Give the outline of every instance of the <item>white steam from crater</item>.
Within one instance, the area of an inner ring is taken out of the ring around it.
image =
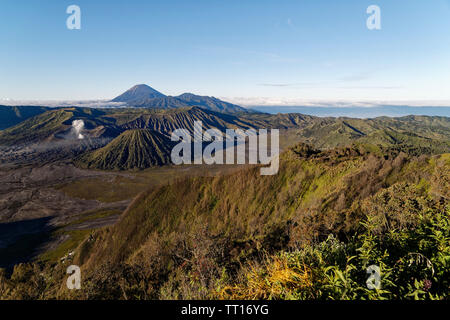
[[[83,129],[84,131],[85,124],[83,120],[74,120],[72,123],[72,127],[74,131],[77,138],[78,139],[84,139],[84,135],[82,133]]]

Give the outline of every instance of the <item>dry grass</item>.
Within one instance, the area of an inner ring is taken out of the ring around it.
[[[302,290],[312,286],[312,281],[310,272],[307,266],[298,264],[293,266],[289,264],[288,258],[282,254],[271,258],[267,258],[263,265],[252,264],[246,271],[244,268],[244,279],[234,286],[227,286],[218,291],[218,298],[228,300],[259,300],[282,299],[290,299],[294,298],[289,294],[294,290]]]
[[[143,171],[120,173],[113,173],[103,177],[89,178],[82,179],[58,186],[57,189],[72,197],[87,200],[95,200],[108,203],[131,199],[137,196],[138,194],[151,188],[157,187],[183,178],[201,176],[215,176],[230,173],[242,169],[242,166],[235,165],[225,166],[216,165],[210,166],[203,166],[170,166],[151,168]]]

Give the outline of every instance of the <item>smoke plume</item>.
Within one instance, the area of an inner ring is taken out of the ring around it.
[[[73,130],[75,131],[75,134],[78,139],[84,139],[84,135],[81,132],[83,131],[85,124],[83,120],[74,120],[72,123]]]

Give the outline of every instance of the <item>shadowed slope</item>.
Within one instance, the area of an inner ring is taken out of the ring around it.
[[[144,169],[154,166],[158,166],[170,163],[170,153],[171,149],[174,144],[170,139],[157,132],[146,129],[127,130],[104,147],[84,155],[76,162],[82,167],[110,170]]]
[[[33,106],[6,106],[0,105],[0,130],[2,130],[13,126],[27,119],[45,112],[50,108],[43,107]]]

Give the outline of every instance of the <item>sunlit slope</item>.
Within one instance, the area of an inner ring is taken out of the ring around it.
[[[175,129],[186,129],[192,133],[196,122],[201,122],[204,130],[216,128],[223,132],[227,129],[280,129],[281,141],[280,145],[284,148],[299,142],[311,144],[316,148],[324,150],[356,144],[370,144],[380,148],[382,153],[386,149],[401,151],[412,155],[429,154],[438,154],[450,152],[450,118],[443,117],[412,116],[397,118],[354,119],[348,118],[321,118],[299,114],[279,114],[275,115],[250,113],[237,115],[221,113],[194,107],[175,109],[146,109],[136,108],[100,109],[78,108],[67,108],[53,109],[28,119],[12,127],[0,132],[0,146],[8,146],[45,143],[50,142],[71,140],[70,145],[76,147],[80,144],[72,128],[73,121],[82,120],[84,124],[82,133],[86,140],[94,143],[90,149],[101,147],[127,130],[138,129],[147,129],[169,137]],[[99,168],[112,167],[104,163]],[[156,148],[164,153],[164,148]],[[167,153],[161,158],[168,157]]]
[[[373,214],[379,218],[388,219],[391,226],[410,223],[418,212],[430,205],[432,199],[444,201],[449,197],[450,158],[448,154],[430,157],[413,157],[401,152],[383,156],[371,151],[375,146],[357,146],[321,152],[301,144],[282,155],[279,174],[272,176],[260,176],[258,167],[227,176],[211,178],[195,178],[174,183],[149,192],[138,197],[115,226],[97,234],[96,241],[80,248],[80,260],[93,266],[106,262],[133,262],[152,255],[158,243],[165,245],[156,251],[167,258],[168,268],[171,263],[169,257],[176,254],[178,243],[205,231],[213,238],[227,239],[229,261],[237,261],[242,254],[249,254],[253,250],[264,248],[270,250],[280,249],[290,244],[307,244],[333,233],[345,238],[359,228],[359,223],[366,214]]]
[[[8,106],[0,105],[0,130],[2,130],[13,126],[27,119],[45,112],[49,109],[45,107],[31,106]]]
[[[85,125],[85,138],[116,137],[125,130],[134,129],[148,129],[169,135],[173,130],[182,128],[193,132],[195,121],[201,121],[204,129],[215,128],[222,130],[229,128],[240,128],[247,129],[253,127],[263,127],[266,123],[248,118],[242,119],[238,117],[206,110],[196,107],[169,110],[147,109],[105,109],[77,108],[69,108],[53,109],[28,119],[12,127],[0,132],[0,145],[17,145],[55,139],[65,139],[70,130],[74,120],[82,120]]]
[[[296,133],[300,141],[312,144],[318,148],[325,149],[341,146],[345,146],[355,142],[372,144],[387,147],[395,147],[400,150],[417,154],[425,153],[430,154],[437,154],[446,152],[450,152],[450,118],[444,117],[412,116],[396,118],[383,117],[371,119],[329,118],[315,118],[306,125],[299,128]]]
[[[126,131],[105,146],[97,150],[88,153],[84,155],[76,161],[81,167],[110,170],[144,169],[154,166],[158,166],[170,163],[170,153],[174,143],[168,138],[160,133],[146,129],[134,129]]]
[[[28,119],[12,127],[0,132],[0,145],[20,145],[30,143],[36,143],[55,140],[64,140],[76,138],[70,135],[73,120],[83,120],[84,124],[84,128],[88,133],[86,137],[94,138],[103,137],[111,137],[119,134],[120,128],[114,125],[114,122],[106,116],[106,112],[101,110],[89,108],[61,108],[56,109],[51,109],[43,113]]]

